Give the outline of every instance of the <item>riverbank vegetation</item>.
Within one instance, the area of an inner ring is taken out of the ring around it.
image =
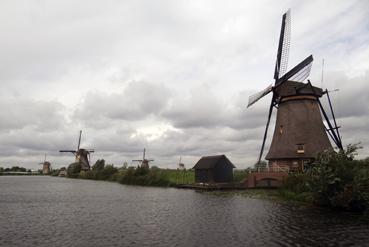
[[[11,166],[13,167],[7,168],[0,167],[0,175],[39,175],[42,173],[39,171],[32,171],[23,167],[15,166]]]
[[[354,158],[357,153],[358,145],[348,145],[346,149],[338,152],[330,151],[323,152],[319,154],[315,162],[309,167],[305,173],[292,174],[285,180],[284,185],[280,190],[281,196],[287,199],[299,201],[310,202],[316,205],[321,206],[334,208],[351,211],[366,211],[369,207],[369,158],[362,160],[355,160]]]
[[[357,153],[358,145],[349,145],[346,149],[338,152],[328,151],[320,153],[315,161],[302,173],[292,173],[285,179],[282,187],[275,190],[271,190],[267,193],[263,190],[253,190],[253,194],[257,195],[261,191],[264,196],[267,195],[286,201],[292,201],[352,211],[364,211],[369,208],[369,158],[362,160],[353,159]],[[81,171],[81,167],[79,163],[73,163],[67,169],[68,177],[97,180],[115,181],[124,184],[133,185],[169,187],[178,184],[190,184],[194,183],[194,170],[161,169],[155,166],[150,168],[140,167],[124,167],[118,168],[113,165],[106,165],[103,159],[97,161],[92,167],[91,171]],[[244,183],[250,170],[234,170],[234,182],[239,183]]]
[[[136,185],[157,186],[170,186],[171,182],[168,176],[159,170],[154,167],[150,169],[143,167],[132,167],[126,168],[124,167],[119,169],[111,165],[105,165],[105,160],[101,159],[96,161],[91,170],[87,171],[81,171],[81,165],[78,163],[74,163],[68,166],[67,171],[67,176],[71,178],[76,178],[97,180],[114,181],[124,184]]]
[[[115,181],[124,184],[132,185],[153,186],[169,187],[178,184],[193,184],[195,180],[194,177],[195,175],[193,170],[163,169],[153,166],[150,168],[146,168],[141,166],[133,167],[124,167],[118,168],[113,165],[105,165],[105,160],[101,159],[96,161],[89,171],[81,171],[81,165],[78,163],[73,163],[68,166],[67,171],[67,176],[71,178],[76,178],[98,180]],[[240,182],[245,179],[247,170],[234,170],[234,182]]]

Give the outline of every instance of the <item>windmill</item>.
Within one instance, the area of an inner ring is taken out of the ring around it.
[[[40,163],[39,164],[39,165],[43,165],[42,172],[45,175],[50,173],[51,169],[51,163],[46,160],[47,155],[45,153],[44,162]]]
[[[185,166],[181,161],[181,156],[180,156],[178,164],[178,168],[176,169],[181,170],[185,170]]]
[[[176,175],[177,184],[181,183],[180,182],[180,173],[182,173],[182,184],[184,184],[188,183],[187,175],[186,173],[186,169],[184,163],[181,162],[181,156],[180,156],[177,169],[177,177]]]
[[[75,157],[75,162],[79,162],[81,165],[81,170],[90,170],[90,166],[89,162],[90,158],[90,153],[94,152],[94,150],[92,149],[84,149],[80,148],[82,130],[80,130],[78,145],[76,150],[61,150],[58,152],[69,152],[76,156]]]
[[[146,159],[145,157],[146,149],[144,148],[143,152],[143,156],[142,160],[132,160],[132,162],[139,162],[141,165],[141,167],[149,168],[149,162],[155,161],[152,159]]]
[[[291,22],[290,9],[282,16],[282,22],[274,74],[274,84],[269,85],[267,88],[249,97],[248,107],[270,93],[272,94],[264,136],[258,160],[259,164],[262,157],[273,108],[277,108],[277,114],[274,132],[269,151],[265,157],[269,162],[269,166],[280,167],[285,167],[292,170],[302,170],[305,164],[311,162],[316,157],[317,153],[328,149],[332,149],[327,133],[339,149],[343,149],[341,139],[335,119],[331,102],[329,97],[328,90],[324,91],[320,88],[313,86],[310,81],[302,83],[309,76],[313,60],[312,54],[287,72],[287,68],[290,43],[290,26]],[[327,95],[334,124],[330,122],[329,118],[320,101],[320,99],[323,95]],[[324,125],[321,112],[325,119],[327,127]]]

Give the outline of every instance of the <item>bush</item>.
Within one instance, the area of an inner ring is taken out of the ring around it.
[[[306,173],[296,174],[291,174],[284,180],[282,188],[280,190],[280,195],[286,199],[291,200],[302,201],[309,200],[315,204],[320,206],[324,206],[352,211],[363,211],[367,209],[369,205],[369,159],[361,160],[353,160],[357,153],[358,145],[353,145],[348,145],[346,149],[338,152],[332,150],[319,153],[316,159]]]
[[[249,170],[248,169],[242,170],[235,169],[233,172],[233,181],[236,182],[243,182],[247,177],[249,173]]]
[[[81,169],[81,164],[78,162],[74,163],[73,163],[68,166],[67,171],[67,176],[71,178],[75,178],[79,177],[79,176]]]
[[[165,173],[158,169],[151,169],[151,170],[144,167],[138,167],[136,168],[130,167],[125,171],[124,175],[120,176],[118,180],[121,184],[137,185],[150,186],[161,186],[165,187],[173,185],[172,184],[169,179],[166,173]]]
[[[52,170],[52,171],[50,175],[53,176],[58,176],[60,171],[60,169],[56,169]]]
[[[369,163],[364,160],[360,161],[354,160],[354,156],[357,154],[358,144],[353,145],[348,145],[346,150],[340,151],[341,152],[328,151],[320,153],[309,171],[311,191],[313,192],[313,197],[314,203],[324,206],[328,206],[353,211],[363,211],[369,206]]]
[[[119,170],[112,165],[107,165],[101,170],[96,172],[96,179],[99,180],[110,180],[113,174],[114,174]]]
[[[293,192],[296,193],[310,192],[311,191],[310,184],[310,177],[308,174],[302,173],[294,173],[296,174],[291,174],[283,180],[282,188],[285,190],[288,190]]]

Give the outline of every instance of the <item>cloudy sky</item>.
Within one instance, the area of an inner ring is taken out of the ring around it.
[[[97,151],[91,157],[93,162],[100,158],[119,166],[141,156],[142,150],[146,146],[149,157],[155,159],[154,165],[175,168],[180,155],[187,167],[192,166],[202,155],[225,154],[240,168],[251,166],[257,159],[267,115],[270,95],[247,110],[248,96],[264,88],[272,82],[281,17],[287,9],[291,7],[292,29],[289,69],[312,53],[315,58],[310,78],[314,85],[340,91],[331,93],[344,144],[361,142],[364,147],[360,152],[360,158],[369,155],[369,1],[271,1],[157,0],[91,1],[3,0],[0,5],[0,166],[20,165],[35,170],[46,152],[54,167],[60,167],[73,161],[73,154],[59,154],[58,149],[76,149],[79,130],[83,128],[82,147],[93,148]],[[323,83],[321,77],[323,57],[325,62]],[[272,121],[270,132],[275,128]]]

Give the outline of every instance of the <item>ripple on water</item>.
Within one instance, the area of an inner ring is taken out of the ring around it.
[[[37,177],[0,177],[0,245],[5,246],[203,246],[351,246],[366,246],[369,240],[369,223],[361,217],[345,214],[335,214],[324,210],[301,208],[268,201],[237,196],[223,196],[212,193],[200,193],[196,191],[128,186],[105,182],[35,176]]]

